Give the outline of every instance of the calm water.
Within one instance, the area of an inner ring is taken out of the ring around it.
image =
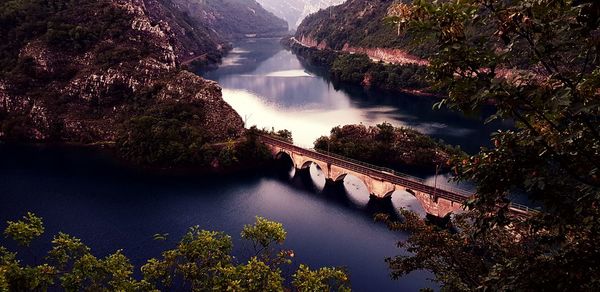
[[[172,247],[189,226],[198,225],[206,229],[225,231],[234,236],[235,255],[242,260],[248,256],[250,247],[242,242],[238,235],[243,225],[249,223],[258,215],[282,222],[289,234],[284,248],[295,249],[296,261],[306,263],[314,268],[324,266],[344,266],[349,270],[354,290],[360,291],[415,291],[422,287],[434,287],[425,279],[429,276],[426,272],[414,273],[398,281],[390,280],[384,258],[403,253],[395,245],[397,241],[406,238],[405,234],[389,232],[383,225],[373,222],[372,215],[377,212],[393,212],[396,207],[406,206],[422,214],[422,209],[409,194],[400,191],[393,194],[392,201],[386,203],[370,201],[361,183],[350,178],[346,181],[343,188],[324,188],[324,176],[314,168],[287,177],[285,171],[257,175],[214,178],[191,174],[183,175],[153,174],[130,169],[116,162],[106,153],[86,149],[0,145],[0,223],[20,217],[28,210],[44,217],[47,231],[43,242],[48,242],[52,234],[62,231],[81,238],[100,256],[122,249],[138,265]],[[480,122],[463,118],[449,112],[431,110],[432,99],[368,93],[355,89],[337,90],[313,70],[308,70],[295,56],[281,48],[276,40],[260,40],[237,47],[220,69],[205,76],[223,84],[225,97],[246,120],[248,125],[291,129],[297,144],[309,146],[316,137],[327,134],[332,126],[360,122],[371,124],[386,121],[415,128],[472,151],[487,143],[489,134],[495,126],[482,126]],[[166,242],[153,241],[152,236],[157,233],[170,233]],[[48,246],[38,242],[33,247],[39,256]],[[2,238],[0,243],[12,247],[11,243]]]
[[[319,71],[304,64],[294,55],[280,46],[278,40],[257,40],[239,45],[224,61],[222,66],[216,71],[204,74],[205,77],[219,82],[223,88],[224,98],[245,118],[247,126],[256,125],[260,127],[291,130],[296,144],[306,147],[312,147],[313,143],[318,137],[329,134],[331,128],[340,125],[362,123],[366,125],[388,122],[398,126],[410,127],[454,145],[459,145],[468,152],[477,152],[481,146],[489,145],[489,134],[497,129],[509,126],[498,124],[484,125],[483,118],[466,118],[459,114],[445,110],[433,110],[434,99],[426,97],[417,97],[408,95],[367,92],[359,88],[351,88],[337,89],[321,75]]]

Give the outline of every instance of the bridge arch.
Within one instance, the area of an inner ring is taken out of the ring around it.
[[[331,179],[335,182],[343,182],[344,180],[348,175],[349,174],[345,173],[339,175],[333,179]]]
[[[419,200],[427,213],[436,216],[442,217],[461,208],[464,201],[471,196],[470,192],[444,187],[432,186],[425,181],[421,179],[398,173],[379,167],[333,155],[299,147],[291,143],[266,136],[260,136],[260,140],[269,147],[274,155],[284,155],[278,153],[282,152],[289,156],[295,168],[306,168],[314,163],[321,169],[325,178],[331,181],[343,181],[350,175],[357,177],[367,186],[368,194],[381,199],[393,196],[393,192],[397,190],[405,190]],[[525,215],[529,210],[525,207],[513,207],[513,211]]]
[[[281,150],[274,155],[275,159],[281,159],[286,157],[292,160],[292,154],[284,150]]]
[[[273,155],[276,161],[275,165],[277,169],[277,171],[286,172],[289,177],[293,177],[295,175],[296,171],[296,167],[291,155],[291,154],[286,151],[282,150]]]

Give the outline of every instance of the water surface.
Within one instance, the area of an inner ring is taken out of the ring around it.
[[[409,127],[455,145],[459,145],[468,152],[477,152],[481,146],[489,145],[490,134],[497,129],[508,126],[496,123],[487,125],[483,123],[485,112],[475,117],[466,118],[461,114],[444,109],[436,110],[431,109],[438,99],[427,97],[396,93],[387,93],[368,91],[355,87],[347,86],[337,88],[323,76],[322,72],[306,64],[293,54],[282,47],[277,39],[259,39],[239,44],[225,59],[223,64],[218,70],[203,74],[206,78],[218,81],[223,88],[223,96],[246,121],[247,126],[256,125],[262,128],[289,129],[293,134],[295,144],[310,148],[318,137],[329,134],[332,127],[348,124],[359,124],[372,125],[383,122],[388,122],[398,126]]]
[[[407,207],[424,214],[413,196],[403,191],[394,192],[391,201],[382,202],[369,199],[365,185],[349,176],[343,187],[322,189],[325,182],[322,173],[313,167],[290,178],[280,172],[222,177],[207,177],[199,174],[171,175],[142,172],[117,163],[110,155],[90,149],[0,145],[0,222],[16,219],[30,210],[45,218],[46,236],[32,247],[39,258],[46,249],[51,236],[61,231],[81,238],[97,255],[102,256],[120,249],[139,266],[149,258],[159,256],[161,251],[175,246],[176,242],[190,226],[198,225],[204,229],[224,231],[234,236],[235,254],[241,261],[249,255],[250,246],[243,243],[238,236],[243,225],[253,222],[257,215],[282,222],[289,234],[284,248],[295,250],[296,263],[306,263],[315,268],[326,266],[342,266],[348,268],[355,291],[416,291],[420,288],[434,286],[425,279],[430,275],[424,272],[414,273],[400,280],[390,280],[384,258],[404,253],[396,247],[396,242],[406,238],[406,234],[391,232],[383,225],[373,222],[373,214],[379,211],[394,214],[396,208]],[[469,119],[448,111],[432,111],[433,99],[399,94],[374,93],[351,87],[336,89],[319,71],[304,64],[295,56],[281,47],[277,40],[257,40],[240,44],[225,60],[219,70],[207,73],[206,77],[218,81],[223,87],[224,98],[244,117],[248,125],[291,130],[298,145],[310,147],[315,139],[328,133],[333,126],[354,123],[374,124],[386,121],[398,126],[411,127],[473,152],[489,142],[489,134],[500,125],[483,125],[481,118]],[[152,236],[157,233],[169,233],[168,240],[163,242],[153,241]],[[15,246],[3,237],[0,243],[10,247]],[[435,180],[433,176],[425,174],[428,179]],[[443,183],[444,179],[440,177],[437,184]]]
[[[251,246],[240,239],[239,234],[244,224],[252,223],[257,214],[283,223],[288,235],[284,248],[295,250],[295,263],[305,263],[314,268],[325,266],[345,266],[350,273],[353,287],[357,291],[415,291],[427,284],[427,273],[415,273],[399,281],[390,280],[384,258],[402,253],[395,245],[397,241],[406,238],[405,234],[390,232],[384,225],[373,222],[372,215],[376,212],[388,212],[398,206],[385,206],[361,197],[353,199],[342,191],[317,192],[306,173],[291,179],[275,174],[222,177],[202,177],[194,174],[182,175],[155,174],[131,169],[114,161],[110,155],[90,149],[0,145],[0,222],[18,219],[29,210],[44,218],[46,234],[31,247],[39,259],[50,248],[48,244],[54,234],[64,232],[80,238],[93,249],[94,254],[101,257],[120,249],[139,267],[149,258],[159,256],[161,251],[175,246],[188,227],[198,225],[203,229],[224,231],[234,237],[234,253],[240,261],[251,255]],[[398,196],[394,204],[415,204],[414,199],[407,194]],[[155,241],[152,236],[157,233],[169,233],[167,241]],[[0,244],[10,248],[16,248],[13,243],[2,237]],[[293,266],[283,270],[288,273],[294,270]]]

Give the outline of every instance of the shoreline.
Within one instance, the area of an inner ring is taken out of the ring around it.
[[[16,149],[20,147],[28,147],[36,149],[49,149],[68,150],[70,149],[91,151],[95,154],[109,159],[108,163],[113,163],[129,171],[140,172],[148,174],[183,176],[191,175],[214,176],[229,176],[243,174],[262,173],[261,169],[267,169],[275,164],[275,158],[269,160],[240,164],[227,167],[206,165],[176,166],[158,166],[138,164],[123,158],[118,153],[115,142],[110,141],[89,143],[67,142],[38,142],[6,141],[0,140],[0,145],[1,149],[6,147]]]
[[[345,51],[338,51],[324,47],[315,47],[302,43],[292,36],[285,36],[280,42],[284,48],[291,51],[297,56],[308,62],[312,65],[325,70],[330,75],[329,78],[333,77],[332,66],[333,61],[341,56],[355,56],[363,55],[369,58],[371,67],[382,63],[387,66],[393,66],[400,68],[407,65],[384,62],[376,62],[372,57],[367,54],[357,53],[353,53]],[[352,82],[344,80],[333,81],[343,84],[347,84],[361,87],[366,90],[376,90],[391,93],[397,92],[398,93],[408,94],[421,97],[439,98],[443,98],[444,94],[426,91],[432,87],[412,88],[387,88],[380,86],[371,86],[367,81],[371,77],[369,73],[366,73],[362,82]]]

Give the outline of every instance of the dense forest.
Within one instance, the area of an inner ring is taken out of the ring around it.
[[[375,89],[389,91],[416,91],[434,93],[425,77],[426,73],[426,67],[414,64],[393,64],[380,61],[374,61],[365,54],[351,54],[343,52],[339,52],[329,49],[321,49],[306,47],[289,40],[283,40],[284,45],[290,49],[304,60],[310,64],[327,70],[329,79],[338,84],[349,84],[360,85],[367,89]]]
[[[447,145],[441,141],[437,141],[412,129],[404,128],[397,128],[388,123],[384,123],[376,126],[367,127],[363,125],[347,125],[333,128],[329,137],[324,136],[315,141],[315,149],[329,153],[337,154],[364,162],[397,170],[402,171],[407,167],[418,168],[430,171],[449,169],[450,158],[461,157],[465,155],[460,149]]]

